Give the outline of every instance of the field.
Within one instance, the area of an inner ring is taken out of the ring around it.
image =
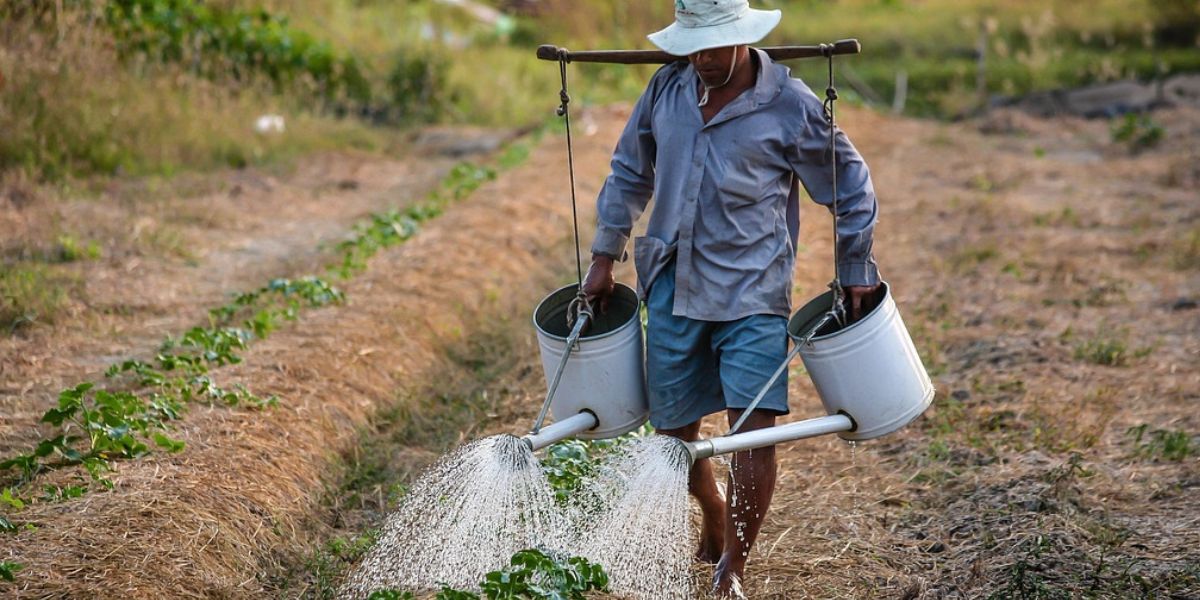
[[[25,121],[3,95],[0,123],[21,125],[31,146],[0,140],[0,594],[17,597],[328,598],[370,545],[382,520],[425,466],[446,450],[492,432],[524,433],[545,391],[529,314],[542,295],[574,278],[565,154],[561,126],[541,123],[557,101],[557,69],[534,61],[519,39],[556,26],[566,44],[630,44],[667,11],[584,7],[573,19],[555,11],[521,18],[511,40],[442,56],[451,112],[409,124],[336,115],[330,105],[291,103],[292,91],[265,80],[246,84],[161,65],[132,72],[113,47],[60,60],[90,60],[99,74],[113,74],[90,100],[73,96],[75,73],[55,70],[54,59],[15,72],[19,29],[5,29],[1,93],[39,88],[21,73],[69,73],[41,92],[42,122]],[[932,409],[902,433],[852,447],[831,437],[781,446],[778,492],[749,569],[747,591],[754,598],[1194,598],[1200,596],[1200,108],[1161,109],[1143,117],[1041,119],[1014,110],[977,111],[972,58],[939,60],[937,52],[975,44],[980,29],[1030,37],[1050,13],[1046,46],[1096,65],[1087,45],[1061,41],[1084,30],[1117,46],[1148,32],[1162,71],[1187,70],[1195,49],[1174,59],[1169,30],[1128,18],[1134,3],[1109,2],[1092,11],[1056,2],[1051,13],[1016,3],[855,3],[860,18],[852,29],[823,3],[786,3],[812,12],[779,35],[804,41],[842,28],[876,47],[902,49],[853,65],[867,86],[890,98],[897,64],[916,82],[938,80],[920,69],[943,62],[960,83],[941,85],[900,114],[870,104],[839,109],[840,122],[872,166],[882,213],[875,253],[938,391]],[[579,68],[573,117],[584,235],[590,238],[592,201],[643,71]],[[263,2],[302,33],[323,29],[339,55],[360,57],[367,80],[389,70],[406,37],[378,25],[433,6],[298,1]],[[808,204],[802,222],[795,299],[816,295],[830,277],[829,219],[817,206]],[[1053,76],[1016,51],[991,72],[1022,75],[987,81],[988,92],[1019,92],[1104,78],[1096,74]],[[65,120],[61,140],[40,134],[76,103],[129,106],[102,130]],[[233,124],[278,101],[290,127],[282,138],[247,132]],[[798,365],[791,384],[793,420],[820,414],[819,402]],[[1137,64],[1141,51],[1123,47],[1113,60]],[[58,153],[55,149],[107,148],[116,154]],[[587,19],[613,24],[590,38]],[[526,74],[503,88],[486,78]]]

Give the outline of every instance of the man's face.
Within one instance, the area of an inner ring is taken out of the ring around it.
[[[708,87],[718,87],[727,82],[737,49],[736,47],[723,47],[699,51],[688,56],[689,61],[695,69],[702,82]]]

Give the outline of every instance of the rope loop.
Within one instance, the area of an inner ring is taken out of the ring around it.
[[[566,313],[567,323],[568,327],[573,330],[579,319],[586,316],[588,323],[594,322],[595,315],[591,304],[581,290],[568,306]]]

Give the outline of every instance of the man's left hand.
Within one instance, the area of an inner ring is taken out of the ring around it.
[[[880,283],[872,286],[847,286],[843,287],[845,300],[850,322],[856,322],[863,316],[869,313],[875,306],[875,295],[880,287]]]

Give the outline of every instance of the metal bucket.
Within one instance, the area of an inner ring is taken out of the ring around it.
[[[562,376],[550,404],[551,413],[560,421],[573,417],[584,411],[594,414],[598,423],[595,427],[577,435],[585,439],[604,439],[618,436],[640,427],[649,418],[645,383],[643,334],[640,319],[640,306],[635,290],[618,282],[604,314],[597,312],[593,321],[581,336],[566,362]],[[534,318],[545,377],[549,386],[566,350],[571,328],[567,315],[570,304],[577,296],[578,284],[572,284],[550,294],[535,309]]]
[[[845,414],[854,422],[854,429],[838,433],[845,440],[864,440],[876,438],[898,430],[922,414],[932,401],[934,389],[890,293],[890,287],[883,282],[880,302],[867,316],[840,330],[836,323],[828,323],[798,350],[828,415]],[[800,343],[813,326],[831,309],[834,294],[830,291],[812,300],[793,315],[788,324],[788,333],[796,343]]]

